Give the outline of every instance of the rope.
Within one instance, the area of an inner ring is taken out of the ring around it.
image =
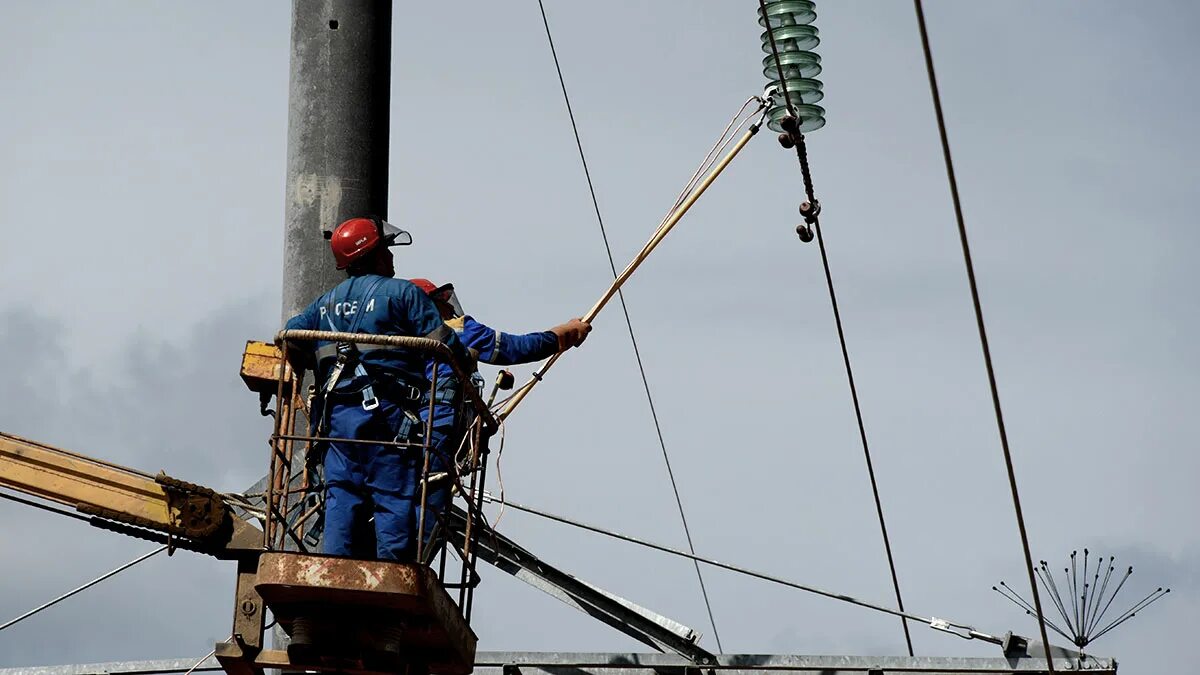
[[[797,128],[789,131],[794,141],[800,165],[804,188],[811,214],[805,216],[806,221],[810,221],[817,239],[852,401],[885,550],[898,608],[903,612],[904,607],[895,564],[868,442],[859,398],[854,377],[825,243],[819,221],[819,207],[815,196],[804,137]],[[788,111],[794,117],[798,117],[787,88],[774,37],[773,31],[767,25],[767,32]],[[915,656],[908,621],[902,617],[902,626],[909,656]],[[765,20],[767,16],[764,0],[758,0]]]
[[[498,450],[495,464],[498,484],[501,497],[502,501],[506,492],[502,475],[501,462],[505,445],[505,423],[501,419],[499,426],[500,445]],[[493,529],[498,526],[504,514],[503,502],[500,510],[492,524]]]
[[[1008,442],[988,340],[967,235],[936,77],[929,39],[921,0],[914,0],[914,5],[943,154],[962,251],[967,273],[978,331],[986,368],[996,421],[1006,466],[1008,478],[1039,626],[1049,671],[1054,672],[1049,641],[1031,554],[1029,541],[1022,511],[1011,453]]]
[[[694,545],[672,467],[636,337],[623,292],[618,288],[618,294],[646,397],[690,552],[695,553]],[[618,274],[583,148],[551,32],[543,1],[538,0],[543,23],[572,127],[580,159],[587,182],[592,203],[613,277],[617,278]],[[724,652],[704,580],[697,561],[693,561],[698,581],[714,637],[719,651]],[[682,195],[676,203],[676,208],[682,200]]]

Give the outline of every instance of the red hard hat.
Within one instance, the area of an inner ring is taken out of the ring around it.
[[[366,255],[381,243],[388,246],[411,244],[412,239],[410,234],[384,221],[374,218],[359,217],[346,220],[336,227],[330,236],[330,245],[335,257],[337,269],[345,269],[354,261]]]
[[[462,307],[456,296],[453,283],[447,283],[437,287],[430,279],[421,278],[413,278],[409,281],[421,290],[434,301],[440,310],[448,309],[454,317],[465,315]]]
[[[424,278],[415,278],[408,280],[428,295],[430,295],[435,292],[439,287],[431,281]]]
[[[345,221],[336,227],[333,232],[330,245],[335,257],[337,269],[346,269],[353,261],[362,257],[375,248],[381,239],[378,226],[373,220],[366,218],[355,218]]]

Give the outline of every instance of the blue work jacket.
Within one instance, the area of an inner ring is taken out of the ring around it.
[[[348,278],[315,300],[304,310],[286,323],[286,329],[318,330],[436,338],[447,344],[455,355],[467,361],[466,351],[457,335],[446,328],[434,303],[423,291],[406,280],[374,275],[362,275]],[[359,344],[360,361],[372,379],[379,380],[389,378],[424,390],[428,389],[427,368],[429,355],[414,350]],[[316,345],[309,345],[313,358],[308,365],[316,367],[318,389],[323,389],[336,358],[336,342],[318,341]],[[349,367],[339,381],[338,390],[358,390],[367,383]]]
[[[478,353],[477,361],[494,365],[503,366],[534,362],[548,358],[558,352],[558,338],[552,331],[545,331],[523,334],[513,334],[497,331],[468,315],[448,320],[444,323],[451,328],[464,345]],[[454,424],[454,409],[452,401],[458,394],[461,385],[448,365],[438,363],[437,382],[437,400],[434,407],[434,428]],[[421,407],[422,420],[426,420],[429,414],[428,399]],[[429,363],[427,373],[432,378],[434,363]]]

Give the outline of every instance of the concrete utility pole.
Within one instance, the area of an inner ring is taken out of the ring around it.
[[[391,32],[391,0],[293,0],[290,61],[288,139],[283,272],[282,315],[285,320],[344,278],[336,269],[324,234],[349,217],[369,215],[387,218],[388,193]],[[276,648],[286,648],[287,637],[277,626],[273,633]]]
[[[289,111],[282,312],[287,319],[341,279],[323,234],[347,218],[364,215],[387,216],[391,35],[391,0],[293,0],[289,97]]]

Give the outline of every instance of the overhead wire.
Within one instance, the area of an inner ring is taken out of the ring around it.
[[[767,116],[765,108],[761,103],[755,114],[762,112],[759,121],[749,125],[745,132],[736,140],[721,159],[713,163],[711,169],[705,177],[695,185],[679,205],[653,234],[645,246],[634,257],[583,316],[582,322],[592,323],[622,287],[669,234],[758,132]],[[523,385],[507,398],[497,417],[501,419],[507,418],[526,397],[565,352],[560,352],[553,355],[540,366]]]
[[[843,594],[836,593],[743,567],[708,558],[634,537],[507,500],[502,501],[485,491],[484,496],[485,501],[503,504],[510,508],[570,526],[665,553],[761,580],[818,595],[902,618],[928,624],[931,628],[952,634],[964,639],[978,639],[995,644],[1002,644],[1003,639],[976,630],[970,625],[937,618],[927,618],[902,610],[895,609]]]
[[[926,68],[957,226],[982,350],[1002,449],[1011,493],[1039,627],[1044,647],[1048,670],[1054,672],[1046,623],[1039,592],[1009,444],[978,290],[952,158],[923,8],[922,0],[913,0]]]
[[[807,203],[811,213],[804,218],[811,223],[817,239],[840,346],[872,492],[898,608],[903,612],[904,606],[895,563],[868,441],[859,398],[854,377],[825,243],[819,221],[819,205],[816,199],[804,137],[797,125],[791,134],[798,157]],[[758,1],[766,27],[772,53],[778,73],[779,87],[782,91],[789,113],[794,119],[798,119],[798,113],[793,104],[773,32],[769,24],[768,15],[764,0]],[[902,626],[909,656],[915,654],[907,621],[902,618]]]
[[[41,612],[46,609],[87,589],[143,561],[168,549],[168,545],[163,545],[128,562],[98,577],[27,612],[0,625],[0,631],[5,629]]]
[[[614,279],[618,277],[617,270],[580,136],[546,13],[543,0],[538,0],[540,12],[574,135],[580,159],[587,182],[592,203]],[[651,415],[689,548],[694,553],[694,544],[672,467],[633,326],[623,292],[618,288],[618,294]],[[724,651],[703,576],[698,562],[693,561],[698,581],[718,651]],[[693,183],[701,172],[697,171],[689,185]],[[674,206],[679,206],[683,199],[682,194]]]
[[[0,498],[19,503],[49,512],[87,522],[91,520],[91,517],[64,509],[44,504],[13,495],[0,491]]]

